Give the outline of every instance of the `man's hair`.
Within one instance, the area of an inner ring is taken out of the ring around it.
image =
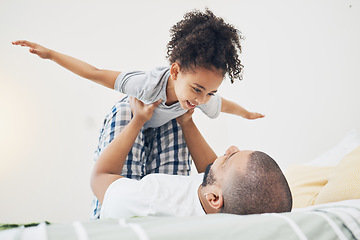
[[[259,151],[250,153],[245,172],[239,173],[239,171],[234,171],[234,173],[224,187],[223,192],[224,204],[220,212],[244,215],[247,214],[274,213],[288,212],[291,211],[292,205],[292,195],[286,179],[278,165],[271,157],[264,153]]]
[[[238,55],[241,51],[240,39],[242,39],[241,33],[233,26],[224,22],[222,18],[216,17],[208,8],[204,13],[197,10],[189,12],[184,15],[184,19],[175,24],[170,30],[171,39],[167,45],[167,57],[170,63],[178,62],[185,71],[190,69],[193,70],[197,67],[203,67],[211,70],[213,67],[222,71],[224,75],[227,73],[232,83],[237,78],[241,80],[243,67]]]

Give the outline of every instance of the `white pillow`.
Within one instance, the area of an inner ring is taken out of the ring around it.
[[[349,131],[343,139],[334,147],[325,152],[313,160],[304,164],[304,165],[313,166],[336,166],[347,154],[351,152],[360,145],[360,137],[358,133],[354,128],[353,130]]]

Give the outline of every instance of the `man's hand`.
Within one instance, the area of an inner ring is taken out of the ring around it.
[[[156,102],[153,103],[148,105],[145,104],[139,100],[133,97],[129,97],[129,101],[132,111],[133,115],[134,115],[133,119],[143,123],[147,122],[152,117],[154,109],[160,104],[162,100],[161,99]]]
[[[194,113],[194,109],[189,109],[186,113],[176,118],[176,119],[180,126],[182,126],[187,123],[187,122],[192,121],[192,114]]]
[[[22,46],[29,47],[29,52],[35,54],[44,59],[50,59],[50,54],[51,50],[40,45],[39,44],[24,40],[18,40],[11,43],[14,45],[18,45]]]

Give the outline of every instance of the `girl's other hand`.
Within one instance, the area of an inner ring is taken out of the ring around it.
[[[31,53],[35,54],[44,59],[50,59],[50,54],[51,50],[40,45],[39,44],[24,40],[18,40],[11,43],[14,45],[18,45],[26,47],[29,47],[30,54]]]
[[[255,112],[250,112],[246,115],[245,119],[246,117],[247,119],[252,120],[265,117],[265,115]]]

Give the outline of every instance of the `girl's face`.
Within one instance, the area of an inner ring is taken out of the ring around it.
[[[223,80],[223,75],[222,71],[215,69],[211,70],[204,68],[200,67],[195,69],[195,71],[191,70],[185,71],[178,71],[177,74],[172,74],[174,81],[174,87],[176,96],[182,108],[186,110],[194,108],[195,106],[207,103],[210,99],[217,91]]]

